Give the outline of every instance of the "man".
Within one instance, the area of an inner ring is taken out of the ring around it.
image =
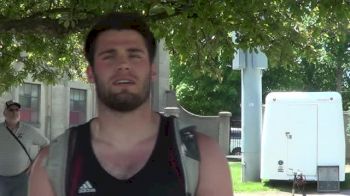
[[[29,192],[31,196],[59,196],[64,195],[71,196],[82,195],[107,196],[111,195],[174,196],[185,196],[184,174],[180,167],[181,163],[179,156],[175,151],[174,138],[169,128],[169,119],[157,113],[152,111],[150,100],[150,86],[156,75],[155,68],[153,62],[156,46],[154,37],[141,16],[130,13],[113,13],[102,17],[92,29],[87,36],[85,44],[85,54],[89,64],[87,71],[88,81],[95,83],[98,99],[98,117],[85,124],[70,130],[67,159],[62,161],[68,163],[63,176],[52,176],[48,164],[54,157],[53,146],[42,151],[35,162],[31,173]],[[199,179],[195,196],[228,196],[233,195],[229,171],[226,160],[218,145],[211,138],[199,133],[195,133],[197,140],[201,158],[199,168]],[[55,186],[57,180],[55,178],[65,179],[65,183]],[[62,186],[66,186],[62,193],[57,193]]]
[[[11,100],[5,103],[3,114],[6,120],[0,124],[0,196],[20,196],[27,195],[28,179],[28,172],[32,159],[30,156],[30,148],[34,145],[42,147],[48,144],[48,140],[43,136],[33,127],[27,124],[20,122],[20,111],[21,105],[18,103]]]

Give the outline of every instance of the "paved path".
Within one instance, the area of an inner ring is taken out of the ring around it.
[[[234,193],[235,196],[289,196],[293,195],[289,192],[256,192],[252,193]],[[311,193],[306,193],[307,196],[314,196],[318,195],[329,196],[349,196],[350,194],[350,190],[342,190],[341,192],[337,193],[319,193],[315,192]],[[293,194],[296,196],[302,196],[302,194],[296,193],[298,194]]]

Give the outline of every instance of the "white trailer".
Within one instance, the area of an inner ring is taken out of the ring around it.
[[[339,182],[345,180],[345,139],[343,115],[341,94],[335,92],[272,92],[267,95],[265,105],[265,109],[263,119],[263,127],[261,135],[261,163],[260,178],[274,180],[293,180],[295,173],[299,173],[305,176],[307,181],[316,181],[320,180],[320,168],[324,168],[328,166],[331,168],[338,168],[336,171]]]

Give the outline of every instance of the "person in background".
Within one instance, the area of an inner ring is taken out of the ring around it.
[[[155,39],[143,17],[134,13],[111,13],[102,17],[89,32],[85,41],[85,54],[89,64],[87,71],[88,80],[96,85],[97,97],[98,116],[84,124],[69,130],[69,148],[54,149],[53,141],[49,147],[42,150],[32,168],[29,186],[29,196],[36,196],[81,196],[113,196],[118,195],[141,196],[229,196],[233,195],[231,179],[226,159],[219,146],[213,139],[198,132],[194,135],[197,141],[200,156],[199,165],[199,178],[195,194],[189,194],[185,190],[185,177],[183,173],[174,135],[171,130],[170,119],[156,112],[152,111],[150,97],[151,82],[156,78],[156,68],[153,62],[156,48]],[[68,160],[58,160],[63,164],[67,162],[66,173],[59,176],[52,176],[48,163],[57,161],[51,151],[69,153]],[[65,181],[58,186],[54,186],[60,178]],[[65,186],[64,191],[59,189]]]
[[[6,120],[0,124],[0,196],[27,196],[29,168],[34,157],[34,155],[30,155],[30,150],[33,145],[37,145],[41,148],[49,144],[48,139],[39,133],[36,128],[26,123],[20,122],[20,113],[21,105],[18,103],[11,100],[5,103],[3,114]]]

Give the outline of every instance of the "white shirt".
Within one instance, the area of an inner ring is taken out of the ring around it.
[[[30,164],[30,160],[24,150],[19,143],[11,134],[7,128],[5,123],[3,121],[0,125],[0,176],[12,176],[17,175],[26,170]],[[15,133],[14,133],[23,144],[29,153],[33,145],[38,145],[39,147],[43,147],[49,143],[48,139],[43,136],[43,135],[39,133],[37,129],[30,125],[22,122],[20,122],[19,127]],[[37,155],[35,155],[31,158],[33,158]]]

